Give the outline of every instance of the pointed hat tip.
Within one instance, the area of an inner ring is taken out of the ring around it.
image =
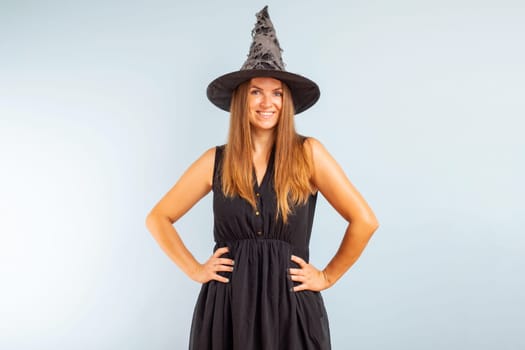
[[[268,6],[267,4],[264,8],[257,13],[258,16],[263,16],[268,17],[269,15],[268,10]]]

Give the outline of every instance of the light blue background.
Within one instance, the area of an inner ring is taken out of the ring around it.
[[[250,1],[12,1],[0,1],[0,349],[185,349],[199,285],[188,279],[161,251],[145,227],[145,216],[191,163],[209,147],[225,142],[229,117],[206,100],[205,88],[214,77],[239,68],[247,55],[255,13],[267,3]],[[319,84],[323,93],[319,103],[296,119],[299,132],[317,137],[336,158],[375,211],[381,225],[357,264],[332,288],[324,292],[335,349],[524,349],[525,191],[525,122],[525,3],[518,0],[364,1],[267,1],[288,70],[308,76]],[[336,251],[345,227],[345,222],[321,198],[312,239],[312,263],[322,268]],[[176,225],[189,248],[203,261],[212,251],[211,201],[209,195]]]

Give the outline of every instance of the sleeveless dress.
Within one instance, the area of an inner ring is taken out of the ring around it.
[[[189,346],[190,350],[325,350],[331,349],[327,313],[320,293],[312,291],[292,291],[293,286],[300,284],[291,280],[287,269],[300,267],[289,259],[292,254],[309,261],[309,245],[317,194],[311,195],[305,205],[295,207],[286,224],[276,218],[276,197],[273,187],[274,161],[275,151],[272,150],[266,172],[260,184],[253,184],[258,207],[254,209],[247,201],[239,197],[226,197],[221,188],[221,162],[225,145],[216,147],[213,183],[214,238],[216,243],[214,249],[227,246],[230,252],[222,256],[235,261],[233,272],[219,272],[230,280],[227,284],[213,280],[203,284],[195,306],[191,329]]]

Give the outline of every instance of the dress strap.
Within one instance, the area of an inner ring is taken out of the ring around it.
[[[214,163],[213,178],[212,187],[215,191],[216,185],[221,185],[221,174],[222,162],[225,146],[226,145],[222,145],[220,146],[216,146],[215,158]]]

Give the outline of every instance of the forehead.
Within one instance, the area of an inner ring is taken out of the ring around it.
[[[255,86],[266,89],[270,89],[272,90],[282,88],[282,84],[280,80],[274,78],[268,77],[255,77],[250,80],[250,86]]]

